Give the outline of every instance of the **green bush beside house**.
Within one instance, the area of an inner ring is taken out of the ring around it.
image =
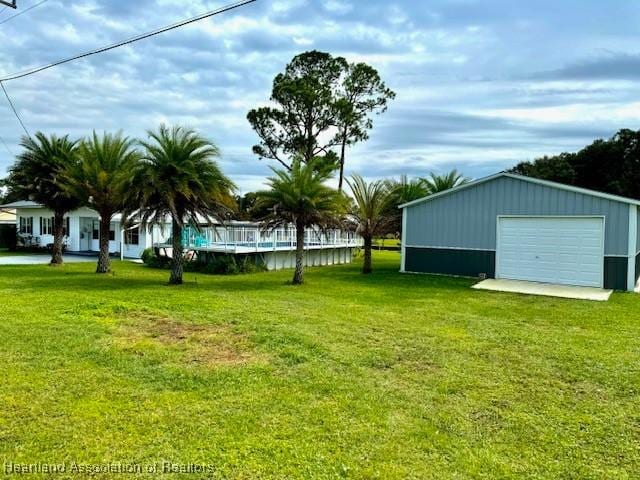
[[[233,255],[222,254],[222,255],[211,256],[204,259],[196,259],[185,262],[184,269],[187,272],[194,272],[208,274],[228,275],[235,274],[253,273],[267,270],[265,265],[254,256],[248,255],[238,258]],[[171,258],[166,256],[158,255],[153,248],[147,248],[142,253],[141,258],[144,264],[152,268],[167,269],[171,268]]]

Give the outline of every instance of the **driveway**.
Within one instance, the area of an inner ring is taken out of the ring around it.
[[[24,255],[6,256],[0,256],[0,265],[31,265],[46,264],[50,263],[51,255],[29,254]],[[66,263],[96,262],[97,257],[85,256],[64,255],[62,260]]]
[[[613,290],[610,290],[588,287],[561,285],[524,281],[501,279],[487,279],[472,286],[472,288],[486,290],[547,296],[575,299],[598,301],[607,301]]]

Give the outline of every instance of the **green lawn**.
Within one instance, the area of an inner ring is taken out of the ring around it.
[[[21,253],[13,251],[9,251],[8,249],[4,248],[0,248],[0,257],[6,256],[10,256],[21,255]]]
[[[44,478],[84,478],[69,472],[72,463],[132,462],[147,466],[160,462],[213,465],[214,474],[171,475],[166,478],[327,478],[433,479],[496,478],[638,478],[640,467],[640,295],[615,293],[607,304],[473,291],[472,280],[398,274],[398,252],[375,252],[373,276],[361,277],[357,265],[307,269],[304,287],[287,286],[291,271],[225,277],[187,274],[183,287],[166,287],[167,272],[114,261],[114,274],[100,277],[92,273],[95,265],[0,267],[0,461],[66,463],[66,474]],[[147,478],[145,473],[120,478]]]
[[[399,239],[378,238],[374,238],[376,239],[373,239],[373,246],[397,247],[399,248],[401,243]]]

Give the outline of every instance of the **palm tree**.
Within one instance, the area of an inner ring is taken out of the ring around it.
[[[265,227],[272,230],[280,226],[294,225],[296,230],[296,265],[292,283],[298,285],[303,283],[304,237],[306,227],[316,227],[322,230],[338,224],[339,217],[345,206],[345,198],[343,194],[324,183],[332,178],[335,171],[335,165],[327,163],[322,159],[317,157],[305,163],[299,158],[295,158],[292,162],[290,170],[271,168],[275,175],[267,179],[270,190],[257,192],[257,206],[271,212],[264,219]]]
[[[135,171],[132,189],[132,197],[140,208],[139,214],[142,225],[163,224],[168,215],[172,219],[172,267],[169,284],[179,284],[183,282],[184,261],[182,239],[183,227],[191,222],[197,229],[203,219],[211,224],[214,220],[224,221],[227,214],[233,210],[235,205],[233,194],[236,188],[232,181],[223,174],[214,159],[220,156],[219,148],[215,144],[191,130],[179,126],[169,127],[162,124],[156,132],[148,131],[149,141],[141,143],[145,150],[142,160]]]
[[[422,179],[425,183],[427,187],[429,196],[430,195],[441,192],[467,183],[470,181],[455,169],[446,174],[438,175],[432,172],[429,175],[429,177]]]
[[[420,178],[409,179],[406,175],[402,175],[398,180],[394,179],[385,180],[386,187],[389,192],[389,201],[388,205],[389,213],[393,220],[389,223],[387,230],[391,230],[391,233],[401,233],[402,225],[402,213],[398,206],[429,195],[428,187],[424,179]]]
[[[99,243],[99,252],[96,273],[107,273],[110,269],[109,246],[110,224],[113,217],[117,212],[124,210],[130,184],[131,173],[141,156],[135,148],[135,141],[124,136],[120,133],[114,134],[104,133],[100,138],[94,130],[92,137],[81,142],[78,149],[78,155],[79,161],[66,171],[64,180],[67,191],[75,197],[81,199],[82,203],[96,211],[100,216]]]
[[[59,137],[52,135],[48,137],[43,132],[38,132],[32,137],[22,137],[21,144],[24,150],[17,157],[17,162],[9,169],[9,176],[6,183],[12,196],[34,201],[54,211],[53,230],[54,239],[50,264],[59,265],[63,264],[64,217],[67,213],[77,208],[80,204],[79,199],[70,194],[63,188],[61,179],[65,170],[76,162],[76,154],[77,142],[69,140],[68,136]]]
[[[367,184],[361,176],[357,175],[353,175],[347,182],[351,190],[354,200],[350,213],[352,218],[357,225],[357,229],[364,241],[364,254],[363,273],[368,274],[372,272],[372,261],[371,257],[372,243],[374,236],[384,233],[384,231],[391,219],[391,217],[388,206],[391,199],[388,189],[384,182],[380,180]]]

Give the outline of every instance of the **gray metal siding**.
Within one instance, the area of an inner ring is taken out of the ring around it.
[[[495,250],[496,246],[496,219],[498,215],[605,215],[605,255],[628,255],[629,204],[623,203],[506,177],[500,178],[428,201],[407,208],[407,226],[405,236],[407,246],[448,247],[470,249]]]

